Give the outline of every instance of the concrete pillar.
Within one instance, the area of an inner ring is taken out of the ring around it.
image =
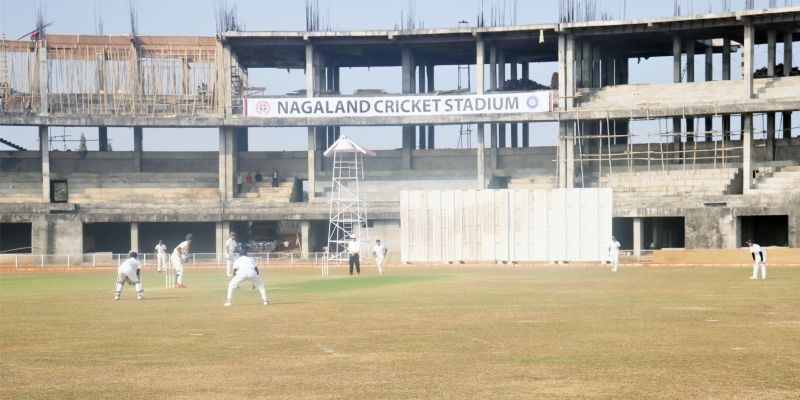
[[[705,74],[705,81],[709,82],[713,81],[713,49],[711,46],[711,41],[706,42],[705,57],[705,66],[704,70]],[[704,119],[705,142],[711,142],[713,139],[713,118],[710,116],[706,116]]]
[[[490,46],[489,57],[490,91],[495,92],[497,89],[497,77],[498,73],[497,56],[497,46],[493,44]],[[498,133],[498,124],[490,124],[490,164],[489,166],[490,170],[494,170],[498,166],[497,159]]]
[[[565,111],[574,107],[574,98],[576,74],[575,72],[576,68],[575,56],[576,56],[574,36],[568,35],[563,40],[564,53],[563,78],[559,76],[559,90],[564,96],[558,100],[563,102],[562,110]],[[563,86],[563,92],[560,91]],[[559,45],[561,46],[561,41]]]
[[[309,126],[307,129],[307,170],[308,198],[310,202],[315,197],[316,167],[316,156],[317,144],[316,131],[314,127]],[[316,70],[318,66],[317,56],[313,44],[309,42],[306,45],[305,51],[306,87],[306,97],[311,98],[316,95],[319,83]]]
[[[224,202],[235,197],[236,193],[235,183],[237,172],[237,168],[234,133],[233,132],[234,128],[228,127],[221,127],[219,130],[219,159],[218,172],[220,199]]]
[[[476,42],[476,93],[480,95],[484,94],[485,90],[485,44],[483,38],[479,36]]]
[[[767,33],[767,73],[769,77],[775,77],[776,52],[776,46],[777,32],[773,29],[769,29]]]
[[[306,97],[312,97],[316,94],[314,92],[315,84],[315,59],[314,48],[312,43],[308,42],[305,47],[305,61],[306,93]]]
[[[730,141],[731,139],[731,115],[729,114],[726,114],[722,115],[722,125],[723,141]]]
[[[572,122],[559,122],[559,133],[557,145],[557,182],[558,188],[566,188],[566,148],[567,124]]]
[[[575,124],[572,122],[567,122],[566,131],[567,138],[565,142],[565,154],[566,166],[565,170],[566,174],[566,188],[574,188],[574,180],[575,156],[574,158],[575,143],[574,139],[575,135]]]
[[[310,221],[301,221],[300,224],[301,233],[300,231],[301,249],[301,258],[308,258],[309,256]]]
[[[415,67],[414,58],[411,49],[407,47],[403,47],[401,51],[402,87],[403,94],[409,94],[414,93],[416,84],[414,71]],[[412,169],[411,151],[414,147],[415,126],[402,126],[402,161],[403,169]]]
[[[775,161],[775,150],[776,128],[776,113],[768,112],[766,115],[766,131],[766,149],[767,161]]]
[[[681,37],[677,35],[673,35],[673,83],[681,83],[681,57],[682,53],[681,46]]]
[[[484,136],[485,124],[477,124],[477,141],[476,145],[477,169],[477,184],[476,188],[480,190],[481,189],[485,189],[485,161]]]
[[[602,69],[601,71],[602,50],[600,46],[592,46],[592,79],[591,88],[598,88],[602,87]]]
[[[228,237],[230,233],[230,222],[225,221],[215,223],[216,240],[215,243],[215,251],[218,256],[224,256],[227,252],[225,248],[225,242]],[[220,261],[224,261],[221,258]]]
[[[103,126],[99,127],[98,128],[98,151],[99,151],[103,152],[108,151],[108,142],[107,127]]]
[[[490,85],[490,90],[493,91],[497,90],[497,48],[495,44],[491,44],[489,53]]]
[[[686,82],[695,82],[695,60],[696,40],[691,39],[686,42],[686,56],[687,60],[686,77]],[[686,138],[687,142],[694,142],[695,122],[694,117],[686,117],[686,129],[687,133]]]
[[[477,124],[476,163],[477,189],[485,189],[485,149],[484,140],[485,124]],[[484,94],[485,84],[485,73],[484,69],[485,61],[485,44],[482,37],[478,37],[476,44],[476,93],[480,95]]]
[[[130,222],[130,250],[139,252],[139,237],[138,222]]]
[[[584,41],[581,47],[581,59],[582,63],[581,68],[581,83],[579,87],[584,88],[592,88],[592,48],[593,46],[589,43]]]
[[[751,99],[753,96],[754,50],[755,28],[753,24],[749,24],[744,26],[744,42],[742,47],[743,51],[743,69],[742,69],[744,89],[744,94],[746,99]]]
[[[427,78],[427,92],[432,94],[435,90],[434,79],[434,65],[428,65],[425,67]],[[435,149],[435,129],[434,125],[427,125],[427,149]]]
[[[784,33],[784,58],[783,62],[784,66],[783,73],[784,76],[790,76],[793,65],[792,52],[793,51],[792,47],[793,43],[792,38],[792,32]],[[783,133],[782,137],[785,139],[791,139],[792,112],[784,112],[782,116],[783,124]]]
[[[133,127],[134,143],[134,172],[142,172],[142,163],[143,131],[143,127]]]
[[[417,93],[421,94],[426,92],[426,69],[425,65],[418,65],[418,75],[417,84],[418,86]],[[427,149],[427,134],[425,125],[420,125],[418,128],[418,142],[417,149]]]
[[[643,243],[643,229],[642,218],[633,218],[633,251],[635,257],[640,257]]]
[[[752,158],[753,142],[753,113],[744,113],[742,116],[742,126],[743,148],[742,152],[743,162],[743,193],[747,195],[752,188],[753,174]]]
[[[731,40],[728,36],[723,38],[722,63],[722,80],[730,80],[731,70]]]
[[[308,195],[309,201],[315,197],[316,169],[316,148],[315,131],[314,127],[307,127],[307,141],[308,139],[307,148],[307,172],[308,176],[307,180],[308,184]]]
[[[48,93],[49,95],[48,80],[49,75],[48,68],[48,61],[47,46],[43,44],[38,50],[38,59],[39,63],[38,67],[39,71],[39,94],[40,98],[39,111],[40,115],[47,115],[49,111],[49,102]],[[44,43],[43,41],[38,43]]]
[[[530,123],[526,122],[522,124],[522,147],[525,148],[529,147],[530,143],[529,138],[529,133]],[[529,63],[526,61],[521,64],[521,69],[522,79],[526,80],[530,80],[530,76]]]
[[[503,91],[505,86],[506,76],[506,66],[505,53],[502,49],[498,49],[497,56],[497,77],[497,88],[499,91]],[[498,125],[498,148],[506,148],[506,125],[507,124],[503,123]]]
[[[51,198],[50,187],[50,176],[49,153],[49,133],[48,126],[39,126],[39,133],[40,153],[42,177],[42,203],[50,203]]]
[[[510,146],[513,148],[519,148],[518,137],[518,123],[510,123]],[[510,71],[510,78],[513,82],[518,80],[518,73],[517,64],[512,58],[512,62],[509,64],[511,68]]]

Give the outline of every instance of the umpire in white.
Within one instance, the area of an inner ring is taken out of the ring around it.
[[[228,284],[227,299],[224,306],[232,306],[232,296],[233,292],[240,284],[246,280],[251,282],[260,292],[264,305],[270,304],[264,284],[260,276],[256,263],[252,258],[248,256],[248,245],[242,245],[239,250],[240,257],[236,260],[233,266],[234,270],[234,276]]]
[[[130,251],[128,259],[119,265],[118,270],[115,294],[114,300],[119,300],[125,282],[132,282],[135,286],[137,293],[137,300],[143,300],[143,289],[140,278],[141,266],[138,260],[138,253],[135,251]]]

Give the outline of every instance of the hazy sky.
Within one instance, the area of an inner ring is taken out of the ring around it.
[[[460,20],[467,20],[472,27],[483,3],[487,24],[491,18],[491,5],[506,6],[506,23],[512,23],[513,0],[430,0],[426,1],[388,0],[319,0],[322,15],[335,30],[374,29],[391,29],[401,21],[401,13],[408,15],[409,5],[414,6],[418,24],[427,27],[456,27]],[[104,34],[129,34],[128,0],[38,0],[0,0],[0,31],[9,39],[15,39],[32,30],[35,25],[37,9],[41,3],[47,22],[53,21],[48,33],[95,34],[97,18],[102,19]],[[215,34],[214,0],[135,0],[138,10],[138,33],[144,35],[211,35]],[[228,4],[237,6],[239,19],[248,31],[269,30],[305,30],[305,0],[228,0]],[[217,129],[145,129],[144,151],[168,149],[184,135],[193,135],[196,139],[189,142],[185,150],[217,150]],[[382,88],[392,92],[400,92],[400,68],[342,70],[342,92],[347,93],[359,88]],[[306,128],[301,128],[250,129],[250,150],[298,150],[306,148]],[[646,1],[598,0],[604,10],[612,15],[633,18],[668,16],[673,15],[673,0]],[[260,70],[251,72],[251,86],[266,86],[269,93],[278,94],[304,88],[303,71]],[[515,22],[520,24],[557,22],[559,0],[517,0]],[[359,128],[344,127],[342,132],[371,148],[384,149],[400,147],[400,127]],[[631,82],[668,82],[672,80],[671,58],[650,60],[645,68],[631,68]],[[1,126],[0,136],[32,149],[37,148],[36,127],[25,128]],[[533,144],[553,144],[557,132],[553,123],[535,124],[532,133]],[[721,11],[721,0],[682,0],[684,13],[693,12]],[[115,150],[128,150],[132,148],[132,129],[111,128],[109,135]],[[437,147],[455,147],[458,140],[458,127],[437,127]],[[437,88],[454,88],[458,85],[455,69],[441,67],[436,70]],[[556,65],[551,63],[534,65],[531,79],[548,84]],[[83,131],[89,140],[97,138],[96,128],[53,128],[51,135],[66,133],[76,140]],[[743,9],[745,0],[732,0],[732,9]],[[776,0],[779,6],[797,4],[800,0]],[[769,0],[756,0],[756,7],[768,7]],[[96,144],[90,141],[88,149],[96,149]],[[698,68],[702,67],[702,57],[698,57]],[[798,60],[800,51],[795,51],[794,59]],[[622,3],[627,3],[627,10],[622,10]],[[732,65],[739,66],[736,57]],[[76,142],[66,146],[78,147]]]

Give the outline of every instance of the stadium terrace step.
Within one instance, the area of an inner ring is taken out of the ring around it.
[[[643,171],[614,173],[613,171],[599,178],[597,182],[597,187],[609,187],[613,189],[616,195],[627,196],[632,198],[638,196],[697,196],[720,195],[727,193],[738,171],[732,168],[716,169],[701,168],[692,170],[658,170],[649,172]]]

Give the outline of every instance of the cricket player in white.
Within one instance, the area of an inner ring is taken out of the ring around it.
[[[168,258],[167,247],[164,243],[163,240],[159,240],[158,244],[155,247],[156,254],[157,258],[157,272],[160,273],[167,269]]]
[[[174,286],[176,288],[185,288],[183,282],[185,261],[187,260],[191,248],[192,234],[188,234],[185,241],[181,242],[173,251],[171,257],[173,267],[176,273],[176,282]]]
[[[232,296],[233,292],[240,284],[246,280],[251,282],[260,292],[264,305],[270,304],[264,284],[260,276],[255,260],[247,256],[247,246],[240,247],[240,257],[234,263],[234,276],[229,283],[228,288],[226,301],[224,306],[232,306]]]
[[[761,279],[766,279],[766,263],[767,257],[766,250],[756,243],[755,244],[753,240],[749,240],[746,242],[749,247],[754,262],[753,267],[753,273],[750,279],[758,279],[758,275],[759,267],[761,270]]]
[[[379,275],[383,275],[383,266],[384,258],[387,253],[387,248],[383,245],[382,245],[380,240],[376,240],[376,244],[373,246],[372,251],[375,258],[378,271]]]
[[[610,245],[609,246],[609,259],[612,265],[612,272],[617,272],[618,268],[619,260],[619,254],[621,245],[616,239],[616,238],[612,236]]]
[[[143,289],[140,278],[141,266],[137,259],[138,255],[136,251],[129,251],[129,258],[120,264],[118,268],[117,279],[114,299],[119,300],[125,282],[128,281],[134,283],[137,294],[137,300],[143,300]]]
[[[231,232],[228,238],[225,243],[226,257],[226,272],[228,277],[233,277],[233,264],[235,260],[236,256],[236,252],[238,251],[239,245],[236,240],[236,236],[235,232]]]

